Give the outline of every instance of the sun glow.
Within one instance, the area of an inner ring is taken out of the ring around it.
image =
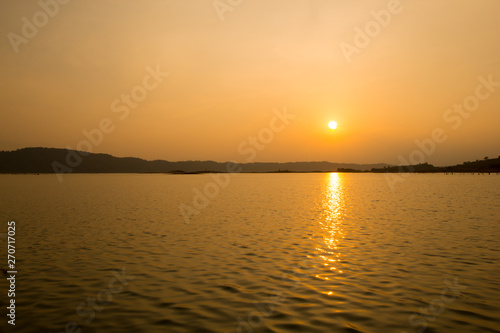
[[[332,130],[336,130],[338,125],[337,122],[333,121],[330,121],[328,125],[328,127]]]

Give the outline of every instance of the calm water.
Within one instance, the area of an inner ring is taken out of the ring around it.
[[[5,232],[8,219],[17,222],[17,309],[16,332],[64,332],[68,322],[75,322],[82,332],[434,332],[500,332],[500,176],[444,175],[413,175],[391,192],[383,175],[367,174],[244,174],[232,176],[228,185],[186,224],[179,211],[180,203],[192,205],[195,187],[201,189],[213,180],[210,175],[66,175],[62,184],[52,175],[1,175],[1,231]],[[3,311],[0,329],[10,331]],[[0,304],[4,310],[8,298],[2,290]],[[8,289],[3,277],[1,289]]]

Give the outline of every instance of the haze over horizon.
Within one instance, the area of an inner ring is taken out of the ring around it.
[[[175,161],[198,160],[261,162],[326,161],[338,163],[377,163],[400,164],[400,156],[408,159],[414,152],[428,149],[435,129],[442,129],[425,161],[440,166],[499,155],[500,130],[500,22],[497,17],[500,10],[500,1],[486,0],[474,3],[451,1],[356,1],[299,0],[285,1],[246,0],[222,12],[216,1],[176,1],[154,0],[144,3],[128,0],[94,0],[85,2],[45,0],[7,3],[0,10],[2,39],[0,53],[1,88],[0,150],[13,150],[25,147],[76,147],[84,140],[89,140],[81,131],[94,133],[93,153]],[[46,24],[33,24],[44,17],[41,13],[49,12]],[[334,132],[327,127],[332,119],[339,124]],[[146,92],[140,101],[127,96]],[[105,130],[101,138],[93,131],[101,126]],[[415,140],[428,143],[420,149]],[[282,120],[277,113],[292,115]]]

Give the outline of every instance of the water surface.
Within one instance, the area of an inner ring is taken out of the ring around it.
[[[216,187],[211,175],[66,174],[61,184],[54,175],[0,175],[2,221],[15,220],[17,224],[17,261],[18,275],[16,299],[18,305],[16,332],[64,332],[67,322],[75,322],[82,332],[421,332],[497,332],[500,307],[500,178],[496,175],[411,175],[392,192],[382,174],[234,174],[224,188]],[[188,224],[180,213],[179,204],[193,205],[194,189],[204,190],[206,185],[213,194],[206,207],[199,206]],[[0,305],[4,308],[7,298],[2,296]],[[3,320],[0,327],[9,328]]]

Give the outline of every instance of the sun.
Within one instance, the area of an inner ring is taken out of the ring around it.
[[[337,122],[333,121],[330,121],[328,125],[328,127],[332,130],[336,130],[338,126]]]

